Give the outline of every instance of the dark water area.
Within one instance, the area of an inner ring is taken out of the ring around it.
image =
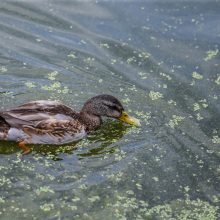
[[[47,1],[22,0],[20,1],[1,1],[0,6],[0,111],[33,100],[59,100],[77,110],[81,108],[84,102],[94,95],[107,93],[118,97],[130,114],[140,119],[142,127],[134,128],[106,118],[101,128],[93,132],[80,142],[59,146],[33,145],[31,154],[23,157],[16,143],[0,141],[0,219],[136,219],[205,219],[210,220],[219,219],[220,181],[220,42],[220,1],[208,0],[189,1],[185,0],[109,1],[61,1],[55,0]]]

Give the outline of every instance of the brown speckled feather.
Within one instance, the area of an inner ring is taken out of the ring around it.
[[[38,143],[57,144],[61,144],[77,140],[86,135],[86,133],[99,127],[102,122],[102,116],[110,117],[116,119],[118,119],[129,124],[139,126],[140,124],[138,120],[131,117],[125,112],[122,105],[118,99],[110,95],[102,94],[91,98],[85,102],[79,113],[76,112],[70,108],[56,101],[36,101],[27,103],[7,111],[0,112],[0,139],[19,141],[19,146],[23,149],[25,153],[29,152],[24,143]]]
[[[54,117],[58,117],[55,115],[63,115],[63,118],[67,118],[69,117],[73,118],[77,118],[77,112],[59,102],[55,101],[47,101],[41,100],[43,101],[38,101],[30,102],[12,109],[0,113],[0,117],[1,115],[11,126],[18,127],[20,125],[28,123],[28,125],[33,125],[33,127],[37,123],[43,120],[50,119]]]
[[[13,109],[6,111],[0,113],[1,120],[0,121],[1,130],[0,131],[0,139],[15,140],[20,141],[24,140],[28,143],[46,143],[57,144],[70,142],[80,138],[81,136],[85,135],[85,126],[81,123],[77,112],[66,106],[58,102],[54,101],[36,101],[34,102],[30,102]]]
[[[4,118],[0,116],[0,139],[4,139],[3,140],[7,138],[8,131],[10,128],[9,124],[6,122]]]

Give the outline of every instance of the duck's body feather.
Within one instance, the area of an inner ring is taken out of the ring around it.
[[[38,101],[30,102],[13,109],[6,111],[0,113],[0,139],[6,140],[21,141],[25,141],[26,143],[43,144],[62,144],[78,140],[79,139],[86,135],[86,130],[85,126],[81,122],[77,112],[59,102],[53,101],[43,101]]]
[[[45,100],[29,102],[12,109],[0,112],[0,140],[10,140],[19,142],[19,147],[23,150],[23,154],[27,154],[31,151],[26,145],[27,143],[40,144],[62,144],[75,141],[80,139],[86,135],[86,133],[99,127],[102,122],[102,116],[105,116],[120,120],[126,123],[139,126],[140,122],[136,119],[131,117],[125,112],[123,107],[119,100],[112,96],[111,95],[103,94],[91,98],[85,102],[79,113],[57,101],[45,101]]]

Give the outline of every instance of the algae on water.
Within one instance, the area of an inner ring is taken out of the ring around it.
[[[159,92],[151,91],[150,90],[149,97],[153,100],[157,100],[163,98],[163,94]]]
[[[168,123],[169,126],[174,129],[175,127],[179,125],[179,123],[183,121],[185,117],[174,115],[173,115],[171,120],[170,118],[170,121]]]
[[[206,61],[208,61],[212,59],[217,56],[217,55],[219,51],[220,50],[216,49],[214,50],[210,50],[206,52],[206,57],[203,59]]]
[[[220,144],[220,137],[216,135],[214,137],[213,135],[212,142],[215,144]]]
[[[8,71],[8,69],[4,66],[0,66],[0,73],[4,73]]]
[[[215,82],[217,85],[220,85],[220,74],[219,73],[216,79]]]
[[[203,79],[203,75],[202,75],[199,73],[195,71],[192,73],[192,77],[198,80],[199,80]]]

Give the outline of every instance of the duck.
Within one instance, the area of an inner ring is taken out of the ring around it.
[[[29,102],[8,110],[0,112],[0,140],[12,141],[16,141],[22,150],[22,155],[29,154],[31,150],[27,145],[30,144],[42,144],[61,145],[80,140],[93,130],[97,129],[101,126],[103,117],[109,117],[121,121],[130,125],[140,126],[140,121],[127,113],[121,103],[116,97],[106,94],[101,94],[93,97],[86,101],[81,110],[78,112],[58,101],[41,100]]]

